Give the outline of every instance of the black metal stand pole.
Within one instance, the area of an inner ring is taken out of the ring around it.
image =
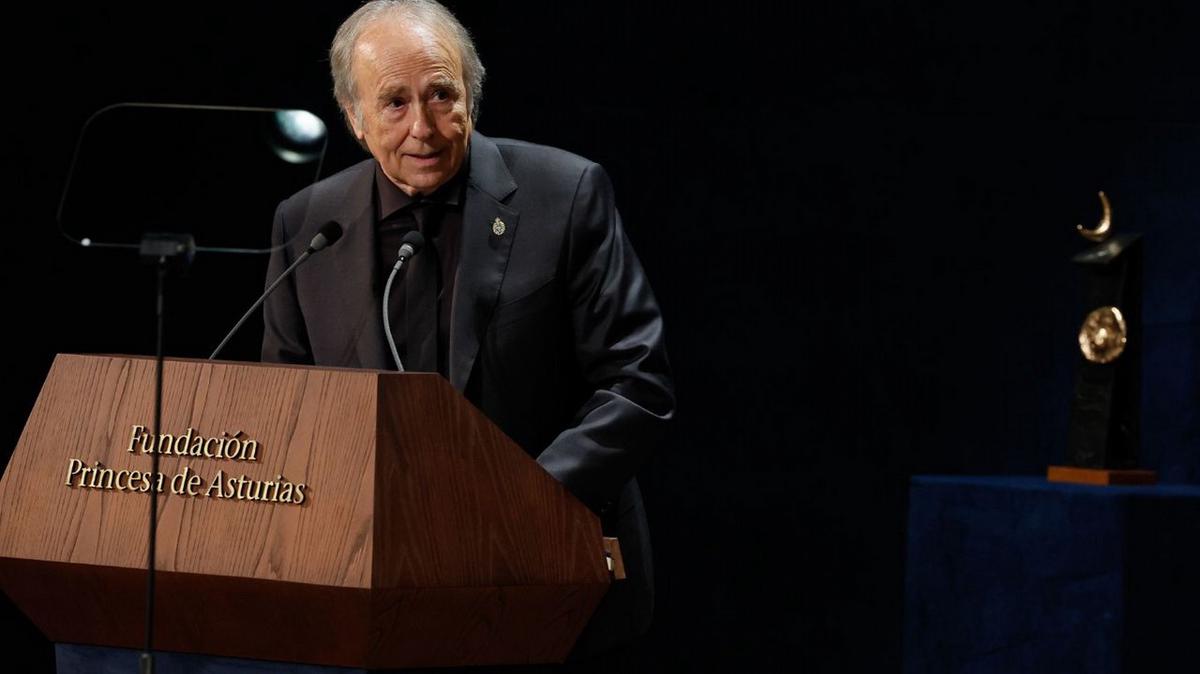
[[[153,425],[154,450],[151,459],[151,480],[148,542],[144,648],[139,661],[139,674],[154,674],[154,658],[153,654],[155,598],[158,486],[160,482],[160,456],[158,444],[161,434],[164,345],[164,289],[167,270],[167,258],[161,255],[156,263],[156,343],[155,398]]]
[[[156,561],[158,498],[164,481],[160,473],[160,463],[164,357],[165,311],[165,285],[171,259],[178,260],[183,267],[190,263],[195,251],[194,241],[190,235],[148,234],[141,243],[141,254],[144,260],[153,261],[156,267],[156,336],[155,389],[153,423],[153,449],[151,459],[151,480],[148,534],[146,600],[145,609],[145,645],[139,659],[139,674],[153,674],[155,669],[153,651],[154,639],[156,585]]]

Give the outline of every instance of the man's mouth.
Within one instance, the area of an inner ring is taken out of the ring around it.
[[[418,160],[432,160],[437,158],[441,155],[441,151],[433,151],[435,152],[421,153],[405,153],[409,157]]]

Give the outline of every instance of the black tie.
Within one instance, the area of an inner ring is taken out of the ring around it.
[[[406,356],[404,360],[405,369],[411,371],[438,372],[438,312],[440,284],[440,259],[436,244],[438,214],[434,203],[419,201],[410,206],[418,228],[425,237],[425,244],[421,252],[409,261],[405,279],[405,322]]]

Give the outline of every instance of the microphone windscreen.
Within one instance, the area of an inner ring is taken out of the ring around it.
[[[310,247],[314,252],[320,250],[333,244],[340,239],[343,233],[343,228],[337,221],[329,221],[322,226],[310,245]]]
[[[418,230],[412,230],[405,234],[401,241],[401,247],[407,244],[412,249],[412,255],[416,255],[422,249],[425,242],[424,236]]]

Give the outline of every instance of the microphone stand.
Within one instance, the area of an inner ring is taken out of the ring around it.
[[[147,575],[145,617],[145,645],[139,659],[139,674],[153,674],[155,668],[153,650],[154,631],[157,525],[159,487],[163,482],[160,473],[160,453],[164,352],[164,332],[165,283],[169,270],[173,265],[180,274],[190,265],[196,250],[194,239],[190,234],[148,233],[142,237],[139,249],[140,257],[156,266],[156,335],[155,396],[153,422],[154,449],[151,460],[152,485],[150,491],[150,505],[148,527]]]

